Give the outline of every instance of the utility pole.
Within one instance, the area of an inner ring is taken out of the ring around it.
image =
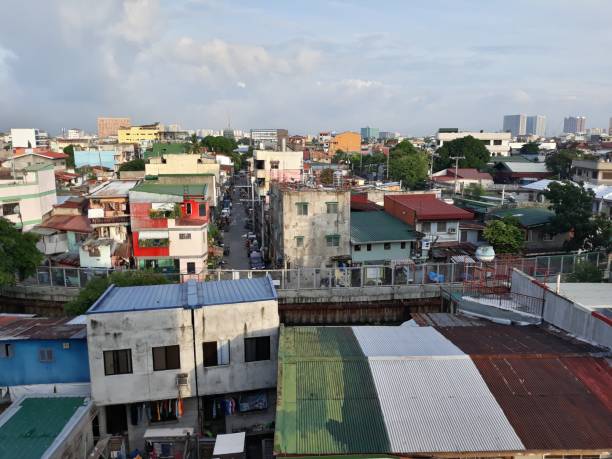
[[[457,156],[449,158],[455,160],[455,169],[454,186],[454,190],[456,194],[458,190],[457,189],[458,181],[457,183],[458,167],[458,161],[461,159],[465,159],[465,157],[461,156]]]

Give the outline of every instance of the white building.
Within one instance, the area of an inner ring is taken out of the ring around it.
[[[282,143],[283,139],[286,141],[288,137],[288,131],[285,129],[250,129],[250,135],[251,141],[254,148],[271,149],[277,149]]]
[[[510,132],[514,138],[526,134],[527,124],[527,116],[524,114],[520,114],[516,115],[505,115],[503,122],[503,132]]]
[[[15,148],[21,147],[26,148],[49,147],[49,138],[47,133],[33,128],[12,128],[11,131],[12,147]]]
[[[508,156],[510,153],[510,142],[513,135],[509,132],[494,133],[492,132],[438,132],[436,137],[437,141],[437,146],[440,147],[446,142],[470,136],[482,141],[493,157],[498,156]]]
[[[228,281],[175,284],[119,288],[111,286],[87,312],[87,335],[93,401],[100,407],[99,422],[101,434],[128,434],[130,449],[142,448],[144,430],[153,426],[192,427],[197,432],[227,433],[250,430],[259,425],[253,435],[271,433],[274,417],[279,317],[275,290],[269,277]]]
[[[531,116],[528,116],[526,122],[526,135],[533,135],[539,137],[545,137],[546,133],[546,117],[541,115],[535,115]]]
[[[255,179],[256,191],[259,196],[266,196],[269,190],[271,181],[287,182],[291,181],[299,183],[302,179],[303,157],[303,151],[286,151],[254,150],[252,158],[248,159],[252,175]]]

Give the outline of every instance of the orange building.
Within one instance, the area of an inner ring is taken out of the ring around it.
[[[119,128],[124,127],[131,127],[130,118],[120,117],[121,118],[103,117],[99,117],[97,120],[98,137],[102,139],[112,136],[117,136]]]
[[[337,150],[341,150],[348,153],[361,153],[361,135],[356,132],[347,131],[337,134],[331,139],[329,147],[329,153],[333,156]]]

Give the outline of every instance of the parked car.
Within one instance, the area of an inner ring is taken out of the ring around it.
[[[221,212],[221,218],[229,218],[231,215],[231,210],[228,208],[223,208]]]
[[[265,269],[265,264],[262,257],[261,253],[257,251],[253,251],[249,256],[250,264],[250,268],[253,270],[258,270]]]

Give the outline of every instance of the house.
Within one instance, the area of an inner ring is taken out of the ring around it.
[[[363,212],[351,212],[351,231],[350,236],[352,264],[364,264],[381,265],[396,261],[403,261],[411,259],[414,254],[414,249],[413,245],[418,239],[413,227],[383,211],[365,211]]]
[[[207,269],[208,249],[208,225],[210,217],[208,190],[206,185],[183,185],[161,184],[154,181],[145,181],[132,189],[129,194],[130,200],[131,225],[133,252],[138,269],[158,269],[164,271],[198,276]]]
[[[361,133],[346,131],[337,134],[333,134],[329,142],[329,154],[332,158],[339,149],[346,153],[361,153]]]
[[[554,174],[547,170],[545,162],[501,161],[494,164],[494,177],[496,183],[515,184],[524,184],[546,178],[551,178]]]
[[[447,168],[432,174],[431,179],[434,184],[445,188],[450,188],[457,191],[464,190],[471,185],[478,185],[486,189],[493,185],[493,177],[488,173],[480,172],[476,169],[464,168],[459,168],[456,170],[452,168]]]
[[[596,185],[612,185],[612,161],[608,160],[574,160],[572,163],[573,175],[572,179],[576,182],[584,182]]]
[[[45,396],[27,395],[14,402],[0,417],[0,458],[15,458],[32,459],[36,458],[55,459],[88,457],[93,450],[95,444],[92,420],[97,416],[97,409],[88,397],[65,395],[51,395]]]
[[[40,148],[15,148],[13,156],[7,160],[3,162],[3,167],[18,170],[22,170],[28,166],[37,165],[51,165],[54,169],[58,171],[66,169],[66,161],[68,154],[55,152]]]
[[[279,316],[275,290],[269,277],[229,281],[196,282],[192,280],[185,283],[121,288],[112,285],[87,312],[87,334],[92,384],[92,398],[100,410],[100,434],[128,435],[130,448],[142,448],[144,432],[150,427],[170,425],[174,428],[194,428],[200,435],[213,437],[218,434],[244,431],[261,446],[261,439],[272,437],[274,418]]]
[[[609,363],[596,353],[602,350],[534,326],[501,325],[460,315],[442,314],[414,314],[415,319],[402,326],[280,327],[279,363],[274,453],[276,457],[453,457],[457,458],[498,457],[517,459],[546,456],[585,455],[604,458],[612,444],[612,415],[608,390],[612,382]]]
[[[422,257],[427,257],[432,244],[439,246],[443,244],[447,246],[459,244],[459,225],[460,221],[472,220],[474,217],[472,213],[447,203],[437,198],[435,194],[406,194],[402,195],[384,195],[384,210],[390,215],[412,226],[419,232],[424,233],[420,248]]]
[[[341,265],[350,259],[350,218],[351,210],[349,189],[328,187],[322,188],[290,183],[273,183],[269,196],[270,200],[268,226],[269,257],[277,266],[319,268]]]
[[[0,179],[0,199],[1,207],[0,216],[10,221],[26,232],[43,221],[44,217],[51,212],[53,206],[57,201],[55,177],[52,165],[37,164],[28,166],[22,170],[16,171],[14,176]]]
[[[90,379],[85,324],[77,319],[25,317],[18,315],[0,315],[0,395],[7,397],[14,401],[24,394],[76,394],[89,396],[89,383]]]
[[[529,253],[555,251],[562,249],[564,243],[569,237],[569,233],[551,234],[546,230],[547,225],[555,215],[553,211],[540,207],[516,207],[518,208],[498,209],[488,213],[489,219],[502,219],[508,217],[512,217],[517,220],[524,233],[525,239],[524,252]]]
[[[248,158],[249,164],[249,169],[255,180],[256,192],[259,197],[267,196],[272,181],[281,182],[294,182],[298,183],[302,181],[303,167],[303,153],[300,151],[282,151],[254,150],[252,158]]]
[[[557,183],[562,184],[563,182],[555,180],[545,179],[541,179],[541,180],[520,186],[519,190],[516,194],[520,201],[535,202],[542,203],[546,202],[545,193],[551,183]]]
[[[603,214],[612,219],[612,186],[607,186],[603,185],[597,186],[590,186],[586,185],[585,188],[591,189],[595,195],[593,205],[593,214]]]
[[[443,146],[445,142],[449,142],[461,138],[470,136],[481,141],[489,151],[492,157],[504,157],[510,155],[510,143],[512,134],[508,132],[460,132],[456,129],[440,129],[436,136],[436,144],[438,148]]]

